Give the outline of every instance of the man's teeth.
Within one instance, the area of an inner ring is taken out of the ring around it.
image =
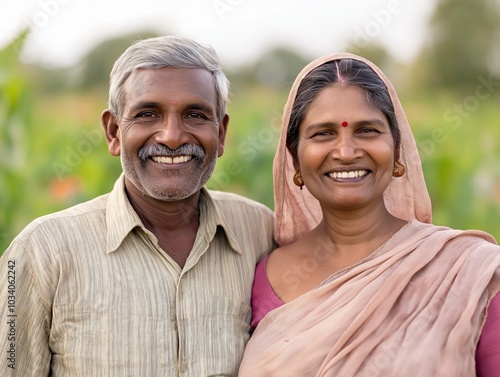
[[[367,170],[354,170],[356,171],[351,171],[333,172],[328,175],[332,178],[340,178],[344,179],[351,178],[356,178],[361,177],[369,173],[368,172]]]
[[[159,156],[154,156],[153,155],[152,160],[159,163],[173,164],[171,163],[182,163],[187,162],[192,159],[192,156],[177,156],[173,157]]]

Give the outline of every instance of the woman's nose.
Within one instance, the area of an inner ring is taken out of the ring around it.
[[[344,162],[349,162],[356,159],[360,157],[362,153],[359,147],[354,139],[351,135],[339,135],[333,143],[332,158],[340,160]]]

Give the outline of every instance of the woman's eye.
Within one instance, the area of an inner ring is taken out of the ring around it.
[[[333,134],[332,132],[327,130],[322,130],[324,131],[319,131],[313,134],[313,137],[320,137],[329,136]]]
[[[362,134],[369,135],[377,134],[380,132],[376,129],[372,128],[363,128],[358,131],[358,132]]]

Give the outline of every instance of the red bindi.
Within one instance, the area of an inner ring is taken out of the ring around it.
[[[342,127],[347,127],[348,126],[348,122],[346,121],[344,121],[341,123]]]
[[[178,103],[175,101],[170,101],[170,104],[174,106]]]

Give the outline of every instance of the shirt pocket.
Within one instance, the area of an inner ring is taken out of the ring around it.
[[[199,335],[192,334],[191,339],[187,339],[185,343],[181,341],[181,357],[187,357],[187,363],[192,365],[193,370],[198,370],[207,376],[237,376],[237,374],[245,346],[249,338],[249,323],[251,315],[251,307],[237,298],[225,297],[210,297],[198,307],[198,314],[194,313],[190,320],[184,320],[185,332],[196,331]]]
[[[103,305],[89,306],[77,304],[54,305],[50,344],[53,353],[52,368],[56,371],[60,371],[62,375],[72,375],[71,371],[75,368],[84,375],[122,376],[153,375],[151,371],[156,371],[160,375],[173,375],[176,371],[177,358],[175,358],[178,345],[176,333],[172,329],[172,325],[168,315],[161,313],[154,313],[117,306]]]

